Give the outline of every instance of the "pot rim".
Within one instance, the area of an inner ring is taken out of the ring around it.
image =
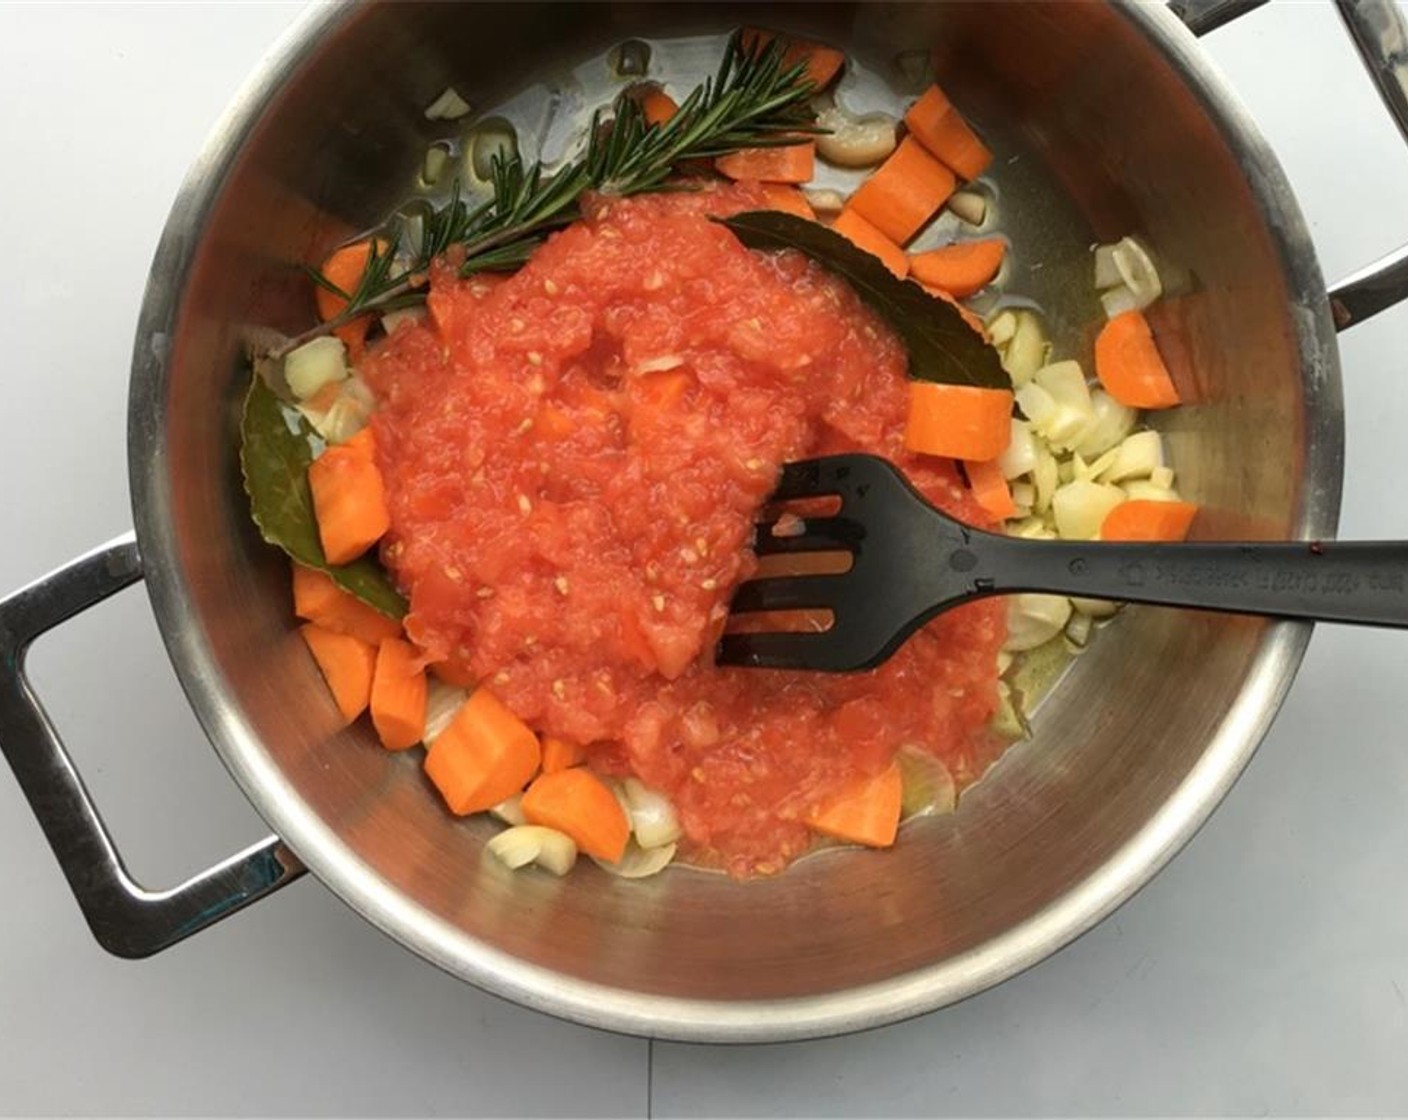
[[[729,1002],[659,996],[590,983],[524,961],[474,940],[400,894],[358,858],[308,809],[225,698],[213,654],[191,609],[187,582],[174,548],[164,425],[168,356],[197,242],[235,158],[285,74],[299,66],[323,35],[354,13],[352,5],[330,3],[314,6],[290,27],[238,93],[196,157],[173,205],[156,252],[138,322],[129,395],[129,461],[134,521],[153,611],[181,685],[218,754],[256,809],[316,876],[362,917],[443,970],[504,998],[589,1026],[679,1041],[744,1043],[824,1037],[889,1024],[957,1002],[1022,972],[1083,934],[1142,888],[1201,827],[1247,765],[1288,691],[1313,629],[1307,623],[1270,623],[1244,687],[1200,759],[1176,792],[1117,853],[1059,900],[1012,929],[959,956],[882,982],[813,997]],[[1293,525],[1301,538],[1332,538],[1338,522],[1344,441],[1339,361],[1324,282],[1303,217],[1281,167],[1241,102],[1183,25],[1164,6],[1119,0],[1119,10],[1159,48],[1192,89],[1235,152],[1276,246],[1291,298],[1305,402],[1305,483]]]

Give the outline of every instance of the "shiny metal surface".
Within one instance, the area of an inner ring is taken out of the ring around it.
[[[1146,7],[1018,4],[856,7],[392,6],[318,11],[286,40],[224,119],[178,200],[154,266],[134,356],[130,454],[135,511],[153,605],[185,688],[219,752],[260,811],[322,880],[379,927],[444,969],[505,996],[589,1024],[667,1037],[729,1041],[804,1037],[874,1026],[961,999],[1038,961],[1100,919],[1149,878],[1190,836],[1234,781],[1273,716],[1308,639],[1308,627],[1138,609],[1109,631],[1041,709],[1034,739],[1011,753],[951,819],[916,823],[892,853],[817,856],[772,882],[742,883],[688,871],[627,885],[586,868],[566,880],[504,875],[480,857],[487,826],[446,816],[412,757],[381,752],[362,731],[342,732],[288,623],[286,570],[249,528],[234,470],[231,424],[243,374],[239,353],[243,326],[293,327],[309,314],[309,294],[290,262],[312,259],[393,206],[432,131],[418,112],[449,82],[483,106],[627,38],[718,31],[740,21],[781,25],[844,43],[879,70],[899,51],[934,46],[947,89],[994,139],[1004,224],[1027,258],[1020,289],[1048,305],[1059,348],[1087,355],[1095,300],[1081,292],[1088,243],[1136,232],[1182,270],[1182,285],[1159,309],[1156,329],[1187,344],[1169,356],[1198,388],[1197,401],[1165,425],[1184,488],[1206,506],[1209,536],[1332,536],[1338,507],[1342,445],[1338,369],[1324,288],[1302,221],[1274,160],[1187,33],[1168,12]]]
[[[1408,23],[1394,0],[1336,0],[1336,7],[1369,73],[1404,140],[1408,142]]]
[[[97,940],[109,951],[123,957],[145,957],[170,946],[299,877],[303,867],[277,837],[270,837],[172,889],[152,892],[137,884],[128,873],[70,759],[24,674],[25,656],[34,639],[141,578],[141,564],[133,534],[129,534],[100,547],[0,601],[0,745],[0,750],[17,776]]]

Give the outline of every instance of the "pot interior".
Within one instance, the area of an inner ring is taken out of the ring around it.
[[[154,280],[145,324],[168,325],[164,360],[139,361],[134,380],[132,459],[137,515],[156,608],[182,678],[217,748],[269,820],[332,888],[403,942],[465,978],[546,1009],[613,1027],[688,1037],[782,1037],[872,1024],[956,999],[1052,951],[1137,887],[1208,812],[1249,755],[1293,672],[1307,631],[1254,620],[1136,607],[1101,633],[1039,710],[1031,740],[1013,748],[950,817],[910,823],[891,852],[826,852],[769,881],[742,882],[686,869],[641,882],[616,881],[588,864],[566,878],[504,872],[481,854],[490,824],[452,818],[421,773],[419,752],[385,753],[362,725],[345,732],[292,624],[286,562],[253,532],[239,480],[234,429],[247,376],[241,342],[250,327],[298,331],[313,315],[310,287],[296,267],[383,218],[411,187],[427,143],[447,132],[421,111],[449,84],[478,109],[534,87],[561,96],[565,72],[631,37],[650,41],[724,32],[739,24],[784,28],[841,45],[875,74],[895,79],[928,51],[943,86],[992,144],[1000,227],[1017,246],[1011,288],[1045,307],[1059,356],[1088,360],[1100,310],[1091,287],[1089,245],[1135,233],[1166,265],[1172,293],[1150,314],[1180,384],[1196,387],[1192,405],[1160,417],[1183,492],[1204,507],[1199,536],[1257,539],[1332,532],[1339,486],[1337,377],[1313,257],[1288,281],[1287,244],[1304,250],[1303,231],[1288,195],[1275,229],[1268,219],[1267,158],[1230,124],[1159,14],[1068,3],[848,5],[396,4],[325,14],[285,55],[281,78],[254,87],[193,174],[221,176],[204,211],[176,215],[159,263],[177,271]],[[155,330],[137,348],[159,354]]]

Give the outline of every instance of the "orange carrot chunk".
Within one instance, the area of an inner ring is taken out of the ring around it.
[[[840,839],[872,847],[889,847],[894,843],[900,818],[902,798],[902,779],[898,763],[893,763],[879,775],[864,777],[852,782],[836,795],[811,811],[807,823],[817,832]]]
[[[451,722],[430,747],[424,765],[427,774],[440,791],[451,811],[460,815],[483,811],[521,792],[537,772],[542,757],[539,740],[529,727],[488,689],[480,686],[469,696]]]
[[[321,271],[327,280],[349,295],[355,294],[369,261],[372,244],[368,239],[337,248],[324,262]],[[364,340],[372,321],[371,315],[364,315],[338,328],[334,332],[345,344],[354,363],[359,360],[364,350]],[[336,317],[347,307],[347,300],[319,285],[315,293],[319,316],[325,322]],[[377,242],[379,253],[387,249],[385,242]]]
[[[911,137],[906,137],[886,160],[852,195],[849,206],[894,242],[902,245],[910,240],[953,193],[956,183],[953,173]]]
[[[772,183],[796,184],[811,181],[815,170],[815,144],[811,141],[797,144],[743,149],[715,158],[715,167],[722,174],[735,181],[750,180]]]
[[[845,57],[843,52],[808,40],[796,39],[783,36],[785,47],[782,58],[782,68],[786,70],[802,62],[806,63],[806,76],[816,91],[823,89],[833,81],[844,64]],[[749,52],[756,53],[778,36],[773,32],[757,29],[745,29],[741,36],[742,46]]]
[[[408,642],[394,638],[383,640],[378,650],[370,697],[370,705],[373,724],[383,745],[389,750],[403,750],[420,742],[424,734],[428,685],[425,672],[419,666],[419,652]]]
[[[910,133],[933,155],[964,179],[971,180],[979,177],[991,162],[992,156],[938,86],[934,84],[907,111],[904,119]]]
[[[541,765],[543,774],[551,774],[577,766],[585,760],[585,751],[579,745],[553,737],[544,737],[541,742],[542,761]]]
[[[1100,539],[1115,541],[1180,541],[1185,539],[1198,510],[1198,505],[1182,501],[1130,500],[1115,506],[1103,521],[1100,532]]]
[[[1144,409],[1160,409],[1174,407],[1180,403],[1180,398],[1157,346],[1147,319],[1140,310],[1125,311],[1108,321],[1098,334],[1095,344],[1095,372],[1103,387],[1115,400],[1129,407]]]
[[[600,859],[614,863],[622,858],[630,833],[629,822],[614,793],[595,775],[581,767],[540,775],[523,796],[522,810],[528,822],[556,829],[570,836],[580,849]]]
[[[769,208],[791,214],[807,220],[815,220],[815,213],[805,195],[797,188],[788,184],[762,183],[761,187],[768,200]]]
[[[1014,397],[1012,391],[912,380],[909,384],[909,406],[903,444],[910,451],[980,462],[996,459],[1005,449],[1011,436],[1011,413]]]
[[[300,633],[324,677],[346,724],[350,724],[367,708],[371,694],[376,651],[374,646],[350,635],[335,632],[311,623],[300,627]]]
[[[983,509],[996,521],[1002,521],[1012,517],[1016,512],[1016,505],[1009,485],[996,459],[984,461],[967,461],[964,466],[974,498]]]
[[[337,585],[326,573],[295,563],[293,569],[294,615],[324,629],[352,636],[376,648],[384,638],[399,637],[402,633],[402,624],[363,602]]]
[[[1005,254],[1006,243],[997,237],[954,243],[926,252],[910,255],[910,271],[914,278],[923,284],[941,289],[959,300],[973,295],[991,282],[999,271]]]
[[[672,97],[656,84],[646,88],[640,97],[640,107],[647,124],[658,125],[666,123],[678,112],[678,105]]]
[[[832,224],[831,229],[849,240],[858,247],[875,256],[895,275],[902,279],[908,275],[909,260],[901,248],[873,225],[850,207],[846,207]]]
[[[360,556],[388,531],[390,522],[383,480],[375,461],[367,452],[360,433],[354,441],[329,448],[308,467],[308,476],[320,538],[327,561],[335,565],[346,564]]]

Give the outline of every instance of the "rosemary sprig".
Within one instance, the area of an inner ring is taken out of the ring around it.
[[[580,197],[588,190],[622,197],[661,189],[677,163],[715,157],[743,148],[792,143],[798,134],[819,132],[808,104],[812,90],[804,63],[784,67],[782,42],[775,40],[751,50],[735,32],[726,47],[717,73],[691,92],[668,123],[651,125],[636,100],[624,93],[616,98],[608,121],[599,109],[593,116],[583,155],[548,175],[540,164],[525,165],[520,156],[493,159],[490,199],[475,208],[465,203],[457,180],[449,200],[440,207],[426,207],[421,216],[422,232],[415,245],[406,245],[400,231],[385,230],[374,238],[368,264],[355,292],[344,292],[316,270],[309,270],[314,282],[349,301],[337,316],[287,341],[271,356],[275,358],[366,313],[410,305],[422,300],[426,272],[433,261],[455,246],[463,246],[462,276],[521,267],[547,233],[578,218]]]

